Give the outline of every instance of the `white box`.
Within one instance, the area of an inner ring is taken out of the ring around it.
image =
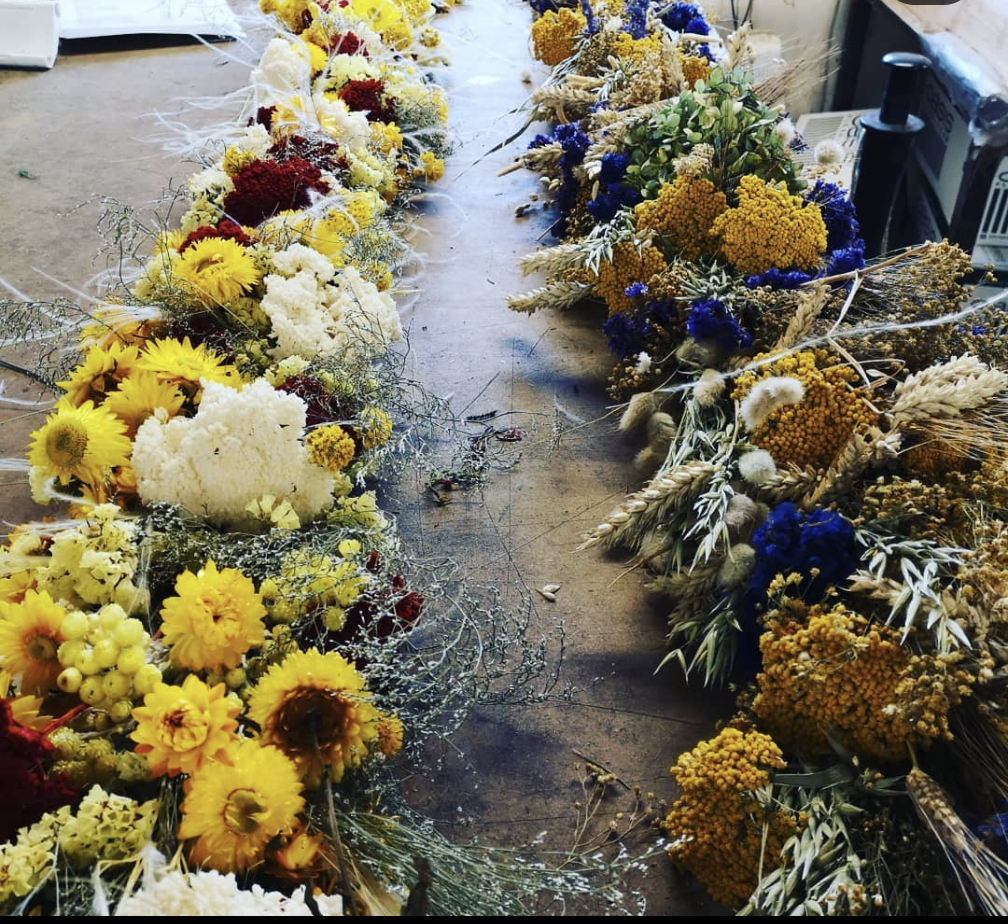
[[[32,67],[49,69],[53,67],[58,53],[59,33],[58,0],[0,0],[0,66]]]

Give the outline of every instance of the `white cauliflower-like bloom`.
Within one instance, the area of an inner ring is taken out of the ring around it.
[[[278,37],[271,40],[264,51],[258,66],[251,72],[251,80],[259,105],[266,106],[287,102],[292,94],[306,91],[310,84],[311,75],[310,54],[305,43]]]
[[[739,474],[747,483],[757,486],[764,484],[777,474],[776,464],[768,451],[761,449],[756,449],[741,454],[738,461]]]
[[[310,463],[301,438],[306,422],[306,406],[298,396],[275,391],[266,380],[260,378],[240,391],[206,380],[199,410],[193,418],[178,417],[163,423],[153,416],[140,427],[134,443],[133,460],[139,496],[146,505],[162,502],[178,505],[217,524],[238,528],[255,528],[255,518],[245,509],[250,502],[270,494],[280,502],[287,499],[303,523],[328,511],[333,506],[333,478],[325,470]]]
[[[326,257],[303,245],[296,244],[274,255],[273,262],[276,271],[265,278],[266,292],[260,306],[271,320],[271,335],[278,345],[270,352],[277,361],[295,355],[306,357],[343,355],[348,352],[379,352],[402,336],[400,321],[392,298],[363,277],[355,268],[347,266],[338,273]]]
[[[354,153],[362,155],[366,153],[371,134],[370,124],[364,112],[351,112],[345,102],[339,99],[330,99],[320,91],[311,99],[319,128],[336,140],[344,150],[340,153]]]
[[[253,884],[250,889],[240,888],[233,873],[223,874],[211,869],[186,873],[168,869],[164,856],[149,845],[143,852],[144,873],[142,889],[120,900],[114,916],[240,916],[255,917],[278,916],[311,916],[315,914],[305,901],[305,887],[301,886],[288,897],[281,892],[264,890],[259,884]],[[343,916],[342,897],[317,895],[314,900],[322,916]]]

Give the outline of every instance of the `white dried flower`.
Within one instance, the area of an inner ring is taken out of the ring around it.
[[[650,371],[652,364],[652,360],[649,354],[642,350],[638,355],[636,360],[635,371],[640,374],[646,374]]]
[[[761,449],[754,449],[739,456],[738,463],[739,475],[748,483],[755,486],[762,485],[777,474],[776,464],[768,451]]]
[[[321,254],[301,244],[296,244],[273,256],[274,272],[265,277],[266,292],[260,306],[271,322],[271,334],[277,345],[270,353],[279,360],[296,355],[307,357],[344,355],[348,352],[381,352],[392,342],[401,339],[402,331],[397,311],[391,296],[381,292],[352,266],[347,266],[337,274],[331,262]]]
[[[217,524],[255,529],[255,519],[246,509],[249,503],[270,494],[280,502],[287,499],[303,523],[318,517],[333,507],[333,478],[325,470],[309,462],[308,453],[301,440],[306,420],[305,403],[297,396],[276,391],[262,378],[239,391],[205,379],[200,409],[193,418],[177,417],[163,424],[152,416],[138,429],[132,457],[140,499],[147,505],[162,502],[176,504]]]
[[[804,397],[804,384],[798,379],[787,376],[773,376],[762,380],[755,384],[741,403],[739,412],[748,430],[753,431],[774,411],[785,406],[800,403]]]
[[[236,916],[255,917],[278,916],[311,916],[315,914],[305,900],[305,886],[301,886],[289,896],[277,891],[267,891],[255,883],[248,889],[240,888],[233,872],[225,875],[213,870],[204,870],[185,873],[179,870],[169,870],[161,868],[148,871],[146,856],[143,888],[121,900],[115,911],[115,916]],[[323,916],[343,916],[342,899],[338,896],[317,895],[314,902]]]
[[[701,407],[711,407],[720,399],[725,389],[725,381],[723,376],[717,369],[709,368],[702,373],[693,386],[693,397]]]
[[[783,118],[777,122],[774,128],[774,132],[781,140],[782,144],[786,147],[790,145],[795,139],[797,135],[797,131],[794,124],[790,118]]]
[[[814,149],[814,154],[816,162],[823,166],[829,166],[838,164],[842,162],[844,157],[844,149],[841,143],[834,139],[824,139],[817,144]]]

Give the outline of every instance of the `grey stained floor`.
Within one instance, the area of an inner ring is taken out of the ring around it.
[[[523,124],[515,112],[531,90],[523,75],[540,81],[545,73],[528,55],[530,11],[520,0],[469,0],[436,23],[449,44],[452,64],[445,75],[456,147],[445,177],[418,211],[416,243],[425,260],[404,318],[411,330],[410,373],[464,416],[496,410],[523,433],[521,442],[500,446],[508,460],[480,492],[454,492],[446,505],[435,504],[419,476],[393,496],[405,541],[424,554],[454,556],[474,583],[494,587],[507,605],[531,606],[534,631],[546,632],[562,620],[567,632],[563,680],[579,688],[571,700],[520,708],[480,708],[445,752],[442,777],[418,780],[414,799],[450,837],[516,845],[548,830],[547,843],[562,848],[574,834],[574,801],[581,796],[575,751],[610,768],[620,779],[671,800],[675,791],[667,770],[679,754],[707,735],[728,704],[726,696],[684,686],[672,668],[655,672],[665,650],[662,617],[620,559],[574,550],[585,532],[641,482],[631,463],[635,450],[617,435],[605,392],[610,363],[597,311],[523,317],[507,310],[506,297],[535,285],[519,276],[517,260],[532,249],[552,220],[536,206],[522,219],[514,211],[540,191],[536,176],[521,170],[498,176],[533,134],[488,154]],[[110,43],[65,46],[51,72],[0,70],[0,278],[28,298],[94,294],[90,280],[107,267],[97,230],[103,196],[145,210],[172,181],[182,182],[196,167],[162,150],[156,113],[197,128],[211,127],[223,114],[195,105],[193,98],[220,96],[243,86],[257,55],[255,47]],[[648,899],[647,914],[720,914],[699,889],[676,876],[660,855],[639,885]],[[7,525],[37,518],[46,511],[32,505],[19,475],[1,474],[0,517]],[[28,434],[41,418],[0,410],[0,456],[24,456]],[[553,422],[559,405],[566,421],[587,421],[552,447]],[[606,811],[626,810],[632,804],[616,785]],[[6,375],[8,395],[34,394],[24,382]],[[548,584],[562,585],[551,603],[534,591]]]

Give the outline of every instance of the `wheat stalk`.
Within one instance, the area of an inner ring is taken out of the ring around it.
[[[793,466],[785,471],[779,470],[758,486],[757,490],[762,498],[773,504],[786,500],[794,500],[800,498],[816,485],[822,477],[822,470],[812,469],[801,469]]]
[[[992,368],[973,356],[963,355],[932,366],[909,376],[894,389],[892,412],[896,426],[939,418],[957,417],[964,411],[982,407],[1008,387],[1008,373]]]
[[[815,322],[830,299],[830,289],[827,284],[813,286],[803,291],[787,328],[775,346],[773,352],[781,352],[791,350],[805,339],[810,333]]]
[[[511,296],[507,299],[508,307],[513,311],[530,314],[543,309],[565,310],[570,308],[585,297],[594,286],[577,282],[554,282],[521,295]]]
[[[552,247],[544,248],[522,257],[519,264],[523,278],[536,272],[544,272],[547,276],[554,277],[566,271],[583,267],[585,262],[586,256],[584,249],[579,243],[563,243]]]
[[[854,482],[870,465],[889,452],[880,452],[880,448],[890,446],[881,431],[876,428],[872,428],[864,433],[854,433],[815,488],[802,499],[802,506],[808,510],[820,504],[823,499],[830,495],[842,494],[850,490]]]
[[[578,548],[579,551],[597,546],[611,548],[623,541],[631,530],[642,532],[672,509],[686,504],[702,491],[718,468],[713,463],[702,461],[692,461],[679,466],[653,479],[646,488],[632,495],[608,515]]]
[[[906,777],[906,786],[918,815],[935,838],[949,862],[971,907],[980,906],[986,914],[993,916],[1008,916],[1008,865],[982,842],[961,819],[952,806],[948,795],[940,785],[924,772],[915,766]]]

